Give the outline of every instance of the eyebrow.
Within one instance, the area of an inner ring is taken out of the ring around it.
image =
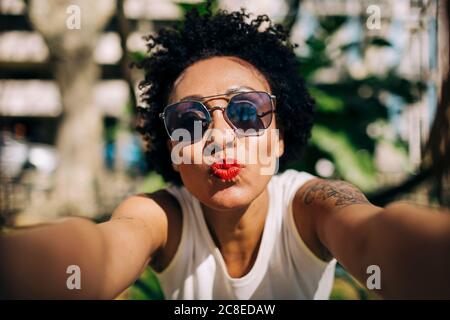
[[[180,101],[182,101],[194,99],[202,99],[216,96],[223,95],[227,95],[235,93],[251,91],[255,91],[256,90],[252,88],[247,86],[234,86],[232,87],[231,87],[223,94],[214,95],[210,96],[192,95],[186,96],[179,100]]]

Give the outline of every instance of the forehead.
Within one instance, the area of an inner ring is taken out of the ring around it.
[[[270,86],[264,75],[249,63],[236,57],[215,57],[199,61],[188,67],[179,77],[174,83],[174,85],[171,96],[171,101],[177,101],[181,99],[185,96],[195,95],[206,96],[225,93],[229,89],[233,87],[249,87],[255,90],[270,92]]]

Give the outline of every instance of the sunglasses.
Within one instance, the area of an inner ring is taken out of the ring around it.
[[[174,131],[178,129],[186,130],[190,134],[191,142],[194,142],[202,138],[212,122],[212,112],[219,110],[223,112],[224,118],[234,131],[239,133],[242,136],[257,136],[262,134],[271,124],[275,110],[276,97],[266,92],[252,91],[235,94],[229,98],[229,94],[224,94],[204,97],[200,100],[185,100],[167,106],[159,116],[163,121],[167,132],[171,140],[178,141],[173,136]],[[220,97],[227,97],[228,103],[227,107],[213,106],[208,109],[204,103],[208,101]]]

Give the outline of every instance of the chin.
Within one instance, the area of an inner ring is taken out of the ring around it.
[[[224,189],[218,190],[211,190],[211,194],[205,198],[207,198],[204,204],[211,208],[218,210],[226,210],[239,208],[248,206],[252,200],[252,195],[247,191],[235,185]]]

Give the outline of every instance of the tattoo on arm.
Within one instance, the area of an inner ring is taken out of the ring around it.
[[[362,192],[355,187],[351,184],[343,181],[329,180],[321,180],[317,183],[314,183],[305,190],[303,198],[305,204],[307,205],[311,204],[315,201],[325,201],[329,199],[334,200],[334,206],[341,208],[355,204],[369,204],[369,202]]]

